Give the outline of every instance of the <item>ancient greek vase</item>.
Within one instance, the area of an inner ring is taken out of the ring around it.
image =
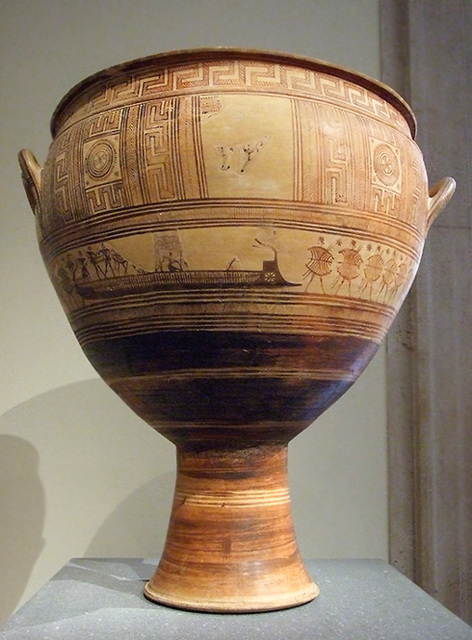
[[[350,387],[376,352],[412,282],[418,266],[427,230],[454,190],[454,180],[446,177],[429,193],[422,154],[414,141],[415,121],[409,106],[393,91],[376,81],[333,65],[289,55],[255,51],[217,49],[166,53],[116,66],[83,80],[62,99],[52,118],[52,143],[43,170],[28,150],[20,153],[24,184],[36,218],[40,250],[54,286],[81,347],[104,380],[140,416],[177,446],[177,481],[167,540],[158,568],[144,590],[147,598],[173,606],[204,611],[239,612],[277,609],[305,603],[319,594],[300,557],[292,525],[286,467],[287,444]]]

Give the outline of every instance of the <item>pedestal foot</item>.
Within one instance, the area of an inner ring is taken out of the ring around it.
[[[293,528],[287,479],[287,445],[278,445],[219,451],[178,451],[177,478],[173,507],[165,548],[156,572],[145,588],[144,593],[149,599],[167,605],[185,609],[216,612],[253,612],[287,608],[305,603],[318,596],[319,590],[308,574],[299,553]]]

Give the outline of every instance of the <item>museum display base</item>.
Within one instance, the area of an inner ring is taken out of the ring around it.
[[[0,630],[0,640],[64,640],[98,639],[103,640],[202,640],[296,640],[472,640],[472,629],[397,571],[381,560],[319,560],[306,562],[308,570],[321,589],[320,597],[304,605],[276,612],[251,614],[213,614],[192,612],[174,609],[147,601],[142,594],[143,585],[152,576],[156,563],[156,559],[72,559],[34,596],[8,620]]]

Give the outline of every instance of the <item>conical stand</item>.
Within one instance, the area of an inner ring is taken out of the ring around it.
[[[287,479],[287,445],[266,446],[248,448],[198,451],[177,448],[177,479],[172,511],[165,548],[157,570],[143,591],[149,599],[171,606],[186,609],[217,612],[251,612],[281,609],[306,603],[318,595],[319,589],[310,579],[299,553],[293,528]]]

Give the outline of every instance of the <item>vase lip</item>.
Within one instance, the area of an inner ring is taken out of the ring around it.
[[[257,61],[267,61],[301,67],[309,70],[323,72],[353,82],[374,93],[388,102],[403,115],[410,129],[413,140],[416,134],[416,119],[411,107],[401,95],[384,83],[368,75],[331,62],[298,54],[278,51],[233,47],[218,46],[212,47],[182,49],[167,51],[138,58],[111,66],[90,75],[72,87],[59,102],[52,116],[50,126],[51,133],[54,138],[58,131],[62,114],[73,101],[92,87],[112,79],[148,68],[166,66],[187,62],[202,62],[211,60],[238,59]]]

